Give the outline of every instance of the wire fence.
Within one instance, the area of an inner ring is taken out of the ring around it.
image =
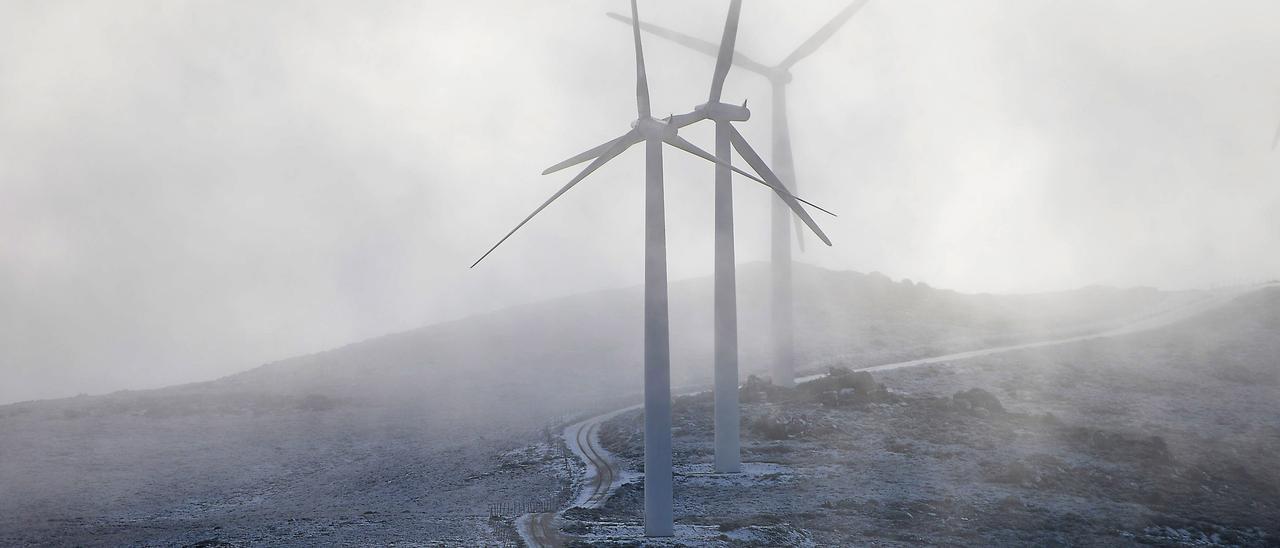
[[[523,498],[489,502],[487,506],[487,514],[490,519],[504,517],[517,517],[525,514],[538,513],[553,513],[568,505],[572,498],[573,492],[567,485],[554,495],[529,498]],[[559,416],[548,422],[542,429],[546,448],[554,454],[558,453],[558,461],[566,478],[571,478],[575,472],[572,462],[572,453],[560,438],[560,432],[572,418],[568,416]]]
[[[488,514],[491,518],[495,517],[518,516],[530,513],[554,513],[567,502],[567,497],[562,494],[558,495],[528,499],[521,499],[505,501],[491,502],[488,506]]]

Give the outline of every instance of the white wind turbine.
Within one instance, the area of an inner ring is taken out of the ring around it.
[[[669,365],[669,339],[662,147],[665,143],[728,168],[772,188],[793,202],[800,200],[776,184],[772,184],[727,164],[678,136],[676,125],[652,117],[639,25],[632,24],[636,58],[638,119],[632,123],[632,129],[621,136],[546,170],[544,174],[594,158],[589,165],[518,224],[474,263],[473,268],[541,211],[587,176],[631,146],[642,141],[646,142],[646,165],[644,373],[645,536],[673,536],[673,513],[670,374]],[[636,0],[631,0],[632,21],[639,21]]]
[[[793,194],[796,186],[787,115],[786,87],[792,80],[791,68],[802,59],[812,54],[870,0],[854,0],[778,64],[771,66],[755,61],[740,53],[733,53],[733,64],[767,78],[772,86],[772,162],[780,179]],[[781,203],[775,202],[772,212],[771,233],[771,290],[774,360],[773,378],[775,383],[786,386],[794,385],[794,332],[791,243],[787,208]],[[640,23],[640,27],[645,31],[708,55],[719,56],[720,48],[710,42],[652,24]],[[634,20],[615,13],[608,13],[610,17],[632,25]],[[803,241],[797,231],[797,241],[803,251]]]
[[[715,188],[714,349],[714,467],[718,473],[736,473],[741,469],[740,423],[735,241],[733,216],[732,173],[726,166],[732,160],[731,149],[736,149],[754,170],[777,188],[785,188],[783,184],[733,126],[732,122],[748,120],[751,112],[745,107],[721,102],[722,89],[732,62],[742,0],[731,0],[707,103],[697,106],[693,113],[674,117],[672,123],[680,127],[705,119],[715,122],[716,156],[723,162],[715,166]],[[830,241],[804,209],[785,193],[778,192],[782,202],[828,246]]]

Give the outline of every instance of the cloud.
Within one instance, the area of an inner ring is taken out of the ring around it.
[[[641,154],[632,150],[567,195],[474,271],[464,267],[571,175],[538,176],[541,168],[622,133],[634,115],[631,45],[625,28],[601,13],[626,7],[581,0],[561,3],[281,2],[267,5],[188,2],[17,2],[0,11],[0,245],[0,402],[197,380],[375,335],[536,299],[640,282],[642,242]],[[1268,147],[1280,112],[1280,39],[1271,29],[1280,7],[1265,1],[1208,7],[1198,2],[992,2],[872,2],[821,50],[797,66],[789,94],[801,194],[842,214],[823,223],[837,247],[810,246],[802,259],[832,268],[874,270],[970,291],[1036,291],[1099,283],[1185,287],[1272,277],[1280,269],[1274,220],[1280,212],[1277,157]],[[672,278],[709,274],[711,267],[711,169],[693,159],[667,155]],[[762,62],[779,60],[844,4],[817,0],[800,9],[780,2],[747,3],[738,47]],[[713,60],[645,36],[656,113],[686,111],[705,97]],[[642,17],[715,41],[722,25],[722,4],[642,2]],[[769,195],[745,185],[737,195],[740,260],[766,259]],[[735,70],[727,81],[726,100],[749,99],[756,116],[743,130],[761,152],[769,150],[769,90],[760,78]],[[685,136],[706,144],[707,128],[691,128]]]

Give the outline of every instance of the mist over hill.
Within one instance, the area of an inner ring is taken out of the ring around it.
[[[293,406],[332,406],[340,402],[417,407],[436,414],[479,419],[545,418],[573,411],[584,404],[638,392],[642,371],[642,287],[632,287],[570,296],[379,337],[312,354],[286,359],[213,381],[145,391],[123,391],[104,396],[23,403],[9,409],[33,409],[51,406],[94,412],[162,413],[156,405],[173,405],[183,413],[228,412],[241,407],[271,409]],[[795,272],[798,369],[817,366],[836,357],[867,365],[1096,330],[1195,298],[1200,292],[1163,292],[1148,288],[1123,289],[1090,287],[1072,291],[1024,295],[966,294],[884,276],[798,265]],[[672,282],[670,293],[673,384],[703,384],[711,378],[712,279],[707,277]],[[770,351],[767,263],[750,263],[739,268],[739,322],[742,376],[768,373]]]
[[[269,364],[217,380],[152,390],[0,405],[0,491],[0,544],[50,538],[57,542],[194,542],[232,525],[242,538],[287,539],[295,530],[315,534],[315,527],[299,522],[286,531],[268,531],[267,526],[303,516],[331,524],[339,541],[382,541],[424,532],[439,538],[475,538],[493,534],[483,520],[457,520],[458,515],[481,515],[486,502],[556,489],[554,477],[524,474],[497,460],[504,451],[537,440],[543,428],[564,417],[634,402],[641,384],[641,288],[628,288],[571,296],[395,334]],[[815,366],[830,359],[867,364],[1073,332],[1144,314],[1192,296],[1145,289],[1089,288],[1070,292],[1020,296],[968,295],[878,275],[800,267],[796,269],[799,366]],[[711,280],[702,278],[675,282],[671,285],[673,384],[704,384],[711,374]],[[768,370],[768,265],[758,262],[740,268],[739,283],[743,376]],[[348,524],[362,512],[396,516],[357,530]]]
[[[523,306],[360,342],[325,352],[280,361],[219,381],[215,386],[268,388],[294,394],[317,393],[345,397],[416,401],[429,397],[445,409],[476,417],[479,393],[500,402],[521,401],[520,415],[564,412],[565,404],[638,392],[642,370],[642,287],[635,287],[577,295]],[[856,355],[868,364],[1077,332],[1149,312],[1191,296],[1146,288],[1126,289],[1095,287],[1065,292],[1025,295],[965,294],[904,280],[896,282],[883,275],[800,266],[795,270],[797,335],[800,369],[834,355]],[[710,277],[673,282],[670,289],[672,376],[675,385],[706,383],[711,377],[712,289]],[[768,264],[752,263],[739,268],[739,315],[742,375],[768,372],[769,336]],[[558,394],[553,403],[539,396],[544,388]]]

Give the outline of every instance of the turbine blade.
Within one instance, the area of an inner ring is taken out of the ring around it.
[[[691,154],[707,160],[716,164],[727,167],[733,171],[751,179],[763,185],[770,186],[769,183],[755,175],[749,173],[727,163],[722,161],[715,156],[701,149],[678,135],[672,135],[672,136],[662,138],[664,142]]]
[[[636,0],[631,0],[632,23],[636,61],[637,81],[637,104],[638,114],[641,119],[651,117],[649,91],[644,60],[642,43],[640,35],[638,11]]]
[[[741,0],[731,0],[727,17],[714,71],[709,100],[710,104],[720,102],[724,83],[732,63],[732,59],[735,46],[738,23],[741,6]]]
[[[794,194],[790,194],[792,198],[799,202],[809,206],[830,216],[835,217],[839,216],[833,212],[815,204]],[[782,190],[786,191],[785,186]]]
[[[614,140],[612,146],[570,181],[562,187],[504,236],[468,268],[473,268],[481,262],[535,216],[550,205],[554,201],[600,167],[630,147],[625,139]],[[623,137],[633,134],[639,134],[634,130]]]
[[[1278,126],[1276,132],[1275,136],[1273,140],[1273,150],[1276,148],[1279,143],[1280,145],[1280,126]]]
[[[805,252],[805,241],[802,221],[797,217],[793,217],[793,218],[798,250],[801,252]]]
[[[601,154],[610,149],[611,146],[620,141],[629,140],[626,146],[630,146],[642,140],[635,131],[629,133],[602,144],[552,166],[543,171],[542,174],[546,175],[600,156]]]
[[[798,250],[802,253],[804,252],[806,247],[805,242],[805,234],[802,220],[793,215],[793,221],[797,247]],[[790,178],[791,190],[798,192],[798,183],[795,178],[794,165],[789,175]]]
[[[786,203],[796,216],[800,217],[815,235],[827,245],[832,246],[831,242],[808,213],[798,204],[798,199],[789,192],[784,185],[736,129],[730,126],[730,134],[731,144],[748,163],[754,169],[768,180],[770,184],[781,199]]]
[[[788,69],[800,60],[814,52],[838,30],[847,21],[870,0],[853,0],[850,4],[829,21],[779,64],[779,68]]]
[[[685,47],[713,57],[718,56],[719,48],[716,44],[656,25],[640,22],[640,29]],[[733,57],[734,64],[742,68],[767,76],[772,72],[772,68],[735,51]],[[609,12],[607,16],[630,26],[634,23],[632,19],[620,14]]]
[[[667,122],[673,127],[679,129],[700,121],[707,119],[703,110],[694,112],[671,116],[673,117]]]
[[[777,187],[763,179],[720,160],[716,157],[701,149],[677,135],[662,139],[667,143],[689,153],[717,164],[722,165],[741,175],[777,191]],[[834,217],[836,215],[830,211],[790,193],[784,186],[780,192],[785,194],[790,198],[815,208]]]

